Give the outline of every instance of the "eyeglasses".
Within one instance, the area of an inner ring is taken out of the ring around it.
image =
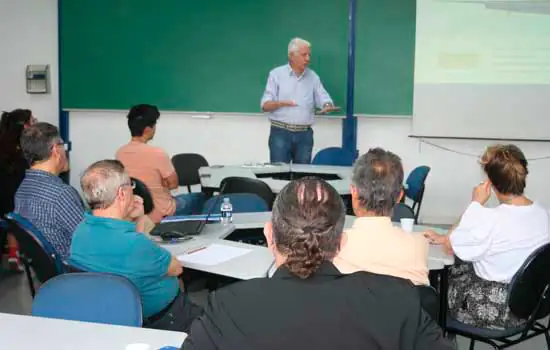
[[[121,188],[124,187],[130,187],[133,191],[136,187],[136,183],[134,181],[130,181],[130,182],[123,184],[120,186]]]

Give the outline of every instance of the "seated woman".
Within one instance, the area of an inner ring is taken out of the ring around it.
[[[183,345],[183,350],[232,349],[317,349],[402,349],[452,349],[451,345],[443,338],[441,330],[421,308],[416,291],[408,280],[361,271],[343,276],[331,262],[340,247],[345,216],[343,203],[337,191],[323,180],[307,178],[291,182],[279,194],[274,204],[271,221],[265,225],[265,233],[269,248],[273,253],[277,269],[272,278],[259,278],[232,284],[211,294],[204,314],[193,322],[190,332]]]
[[[434,243],[443,244],[449,253],[453,253],[461,260],[450,270],[449,283],[449,311],[451,316],[460,321],[477,327],[499,329],[515,326],[523,322],[510,313],[507,303],[508,285],[528,256],[539,247],[550,241],[549,229],[550,223],[549,214],[543,207],[527,198],[524,193],[528,171],[526,158],[520,149],[513,145],[496,145],[488,148],[481,158],[481,166],[489,179],[474,188],[471,202],[458,223],[448,235],[440,236],[433,232],[426,232],[426,236]],[[493,191],[500,204],[493,209],[485,206]]]
[[[30,110],[24,109],[17,109],[10,112],[3,112],[0,121],[0,182],[2,186],[0,193],[0,217],[14,210],[14,197],[17,190],[25,175],[25,170],[29,167],[20,148],[20,138],[22,133],[25,128],[34,124],[35,120]],[[7,234],[8,246],[8,261],[11,269],[22,271],[22,267],[18,260],[17,243],[13,235]]]

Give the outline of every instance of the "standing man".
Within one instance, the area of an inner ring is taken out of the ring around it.
[[[308,164],[311,160],[313,144],[313,132],[311,126],[314,122],[315,108],[319,109],[319,115],[340,110],[334,106],[332,99],[323,86],[319,77],[314,71],[308,68],[311,55],[311,44],[300,38],[295,38],[290,41],[288,48],[288,64],[273,69],[270,73],[261,103],[262,111],[270,113],[271,128],[269,140],[270,156],[270,162],[276,162]]]

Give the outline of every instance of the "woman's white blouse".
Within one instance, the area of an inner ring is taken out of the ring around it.
[[[487,208],[474,201],[468,207],[455,230],[450,235],[451,244],[455,254],[462,260],[472,262],[475,271],[478,276],[486,280],[509,283],[514,275],[519,269],[528,256],[539,247],[546,243],[550,242],[550,217],[548,211],[536,203],[528,206],[521,206],[502,204],[495,208]]]

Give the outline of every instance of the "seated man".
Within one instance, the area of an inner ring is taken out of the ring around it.
[[[141,198],[133,195],[130,178],[119,161],[113,160],[104,160],[92,164],[83,174],[81,180],[82,191],[93,213],[86,213],[83,221],[75,231],[71,247],[70,263],[74,266],[88,271],[110,273],[126,277],[138,288],[142,299],[144,322],[144,327],[177,331],[186,331],[194,318],[203,310],[191,303],[181,290],[177,279],[182,272],[182,265],[170,253],[147,238],[142,232],[147,219],[143,213],[143,202]]]
[[[277,269],[272,278],[260,278],[233,284],[211,293],[205,313],[194,322],[182,348],[186,350],[193,349],[284,349],[288,350],[299,349],[403,349],[453,349],[443,337],[440,329],[421,308],[417,294],[411,283],[404,279],[364,272],[342,275],[331,262],[339,249],[345,217],[343,203],[337,191],[323,180],[305,178],[289,183],[279,194],[274,204],[271,222],[266,224],[265,233],[269,248],[273,252]]]
[[[64,183],[59,177],[61,173],[67,171],[69,167],[63,140],[62,140],[56,127],[50,124],[41,122],[28,127],[22,133],[20,140],[21,148],[24,156],[30,167],[26,172],[24,178],[15,195],[14,211],[30,221],[44,236],[50,242],[62,259],[68,258],[73,231],[82,220],[85,208],[80,197],[74,188]]]
[[[170,158],[164,150],[147,144],[154,138],[156,130],[156,124],[161,114],[156,106],[143,104],[132,107],[127,117],[130,131],[132,137],[130,143],[120,148],[116,154],[116,158],[122,162],[130,175],[144,182],[151,192],[154,208],[149,216],[154,223],[159,223],[165,216],[189,214],[202,211],[203,198],[199,193],[177,195],[173,198],[169,191],[179,187],[178,177]]]
[[[356,161],[353,171],[351,190],[352,202],[354,212],[357,217],[352,228],[345,232],[347,242],[334,260],[335,265],[343,273],[352,273],[361,270],[408,279],[415,284],[429,284],[427,263],[429,246],[428,241],[421,235],[411,234],[392,224],[391,217],[393,208],[400,200],[403,195],[402,184],[404,176],[403,169],[400,158],[394,154],[379,148],[370,150]]]

